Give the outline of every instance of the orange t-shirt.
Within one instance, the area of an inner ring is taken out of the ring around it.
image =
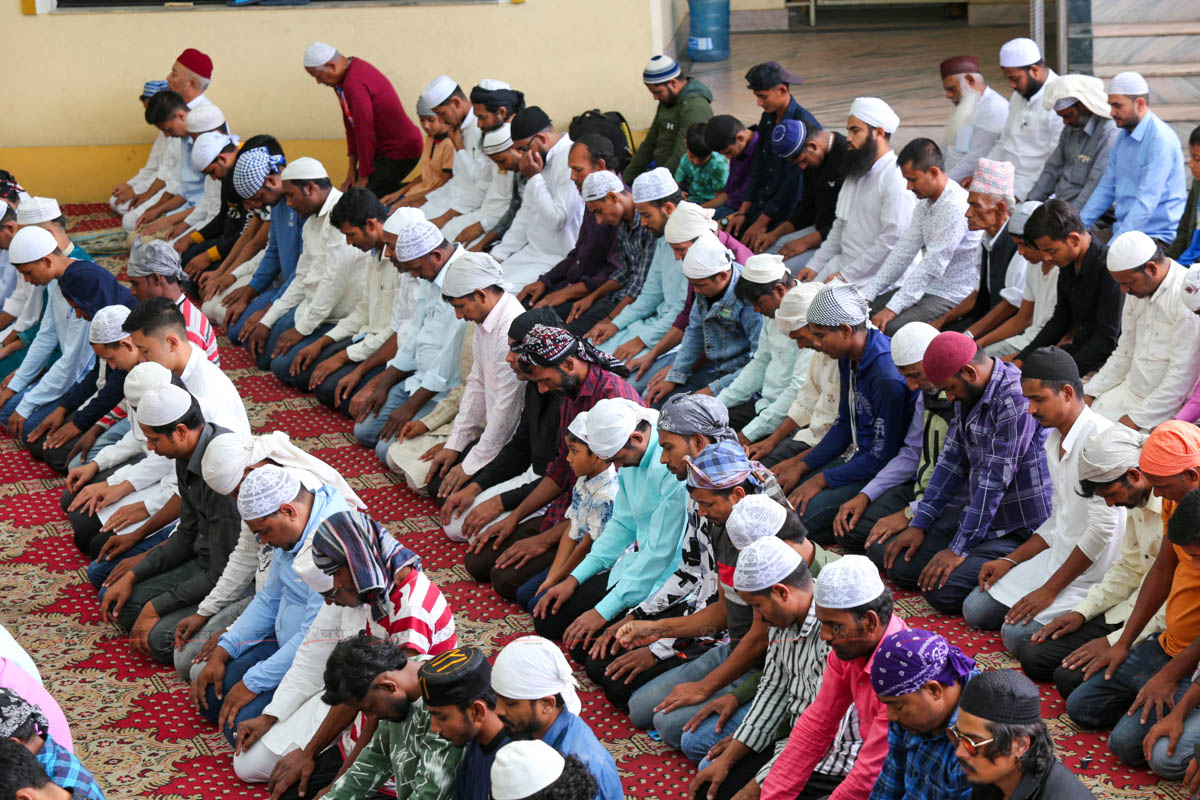
[[[1172,543],[1178,561],[1173,577],[1170,591],[1165,608],[1166,630],[1160,635],[1159,642],[1168,656],[1175,657],[1200,636],[1200,570],[1193,565],[1192,558]],[[1164,499],[1162,506],[1165,533],[1167,523],[1177,507],[1177,503]]]
[[[443,174],[451,171],[455,153],[455,148],[447,136],[437,140],[426,135],[422,155],[418,165],[419,179],[412,189],[429,189],[435,186]]]

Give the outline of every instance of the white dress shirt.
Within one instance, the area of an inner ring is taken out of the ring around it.
[[[794,440],[814,445],[820,441],[832,426],[838,414],[840,393],[840,373],[837,360],[817,351],[812,351],[807,368],[806,377],[788,411],[788,417],[800,427],[793,437]],[[802,359],[797,359],[797,365]]]
[[[946,171],[952,181],[960,182],[973,174],[978,159],[985,156],[992,150],[1003,131],[1009,108],[1008,101],[989,86],[978,100],[971,116],[962,126],[953,142],[947,142],[944,149]]]
[[[197,400],[205,419],[215,425],[246,436],[251,434],[248,418],[240,394],[228,376],[208,359],[204,351],[195,346],[191,346],[191,353],[180,378],[186,388]]]
[[[495,164],[481,151],[482,134],[473,111],[469,111],[460,125],[464,147],[455,151],[452,168],[452,176],[446,183],[429,193],[422,208],[427,218],[436,218],[451,209],[463,214],[475,211],[481,207],[490,181],[495,172]]]
[[[1024,295],[1026,283],[1026,276],[1030,268],[1029,264],[1019,252],[1015,251],[1010,259],[1005,272],[1004,286],[1000,289],[1000,298],[1015,308],[1019,309]],[[978,274],[982,274],[983,267],[982,263],[983,253],[985,249],[990,255],[997,239],[1007,228],[1007,223],[996,235],[987,239],[983,239],[981,231],[981,246],[977,251],[978,260],[976,269]]]
[[[1017,199],[1022,199],[1029,193],[1041,173],[1046,161],[1056,147],[1063,128],[1063,121],[1054,110],[1045,108],[1043,104],[1045,85],[1028,101],[1019,92],[1013,92],[1009,102],[1009,109],[1003,133],[986,157],[991,160],[1012,162],[1015,168],[1014,191]],[[1048,83],[1058,77],[1054,70],[1049,70]]]
[[[365,288],[353,310],[336,324],[326,335],[336,342],[353,337],[353,342],[345,351],[347,357],[354,362],[362,362],[376,352],[394,334],[391,328],[397,286],[400,280],[400,272],[387,257],[378,258],[369,252],[366,256],[366,274],[363,278],[362,284]]]
[[[400,385],[410,395],[423,388],[440,396],[461,381],[461,351],[467,323],[457,318],[454,308],[443,298],[441,289],[448,267],[467,251],[459,244],[432,282],[418,279],[420,286],[414,318],[405,331],[403,337],[397,334],[397,352],[388,363],[389,367],[411,374]]]
[[[8,388],[18,393],[28,390],[17,405],[16,412],[26,419],[40,406],[57,401],[90,370],[96,356],[88,341],[90,322],[79,317],[65,299],[56,279],[50,281],[46,288],[46,305],[39,330],[28,347],[23,361],[10,379]],[[60,350],[61,356],[46,368],[56,347]]]
[[[204,193],[201,200],[185,218],[184,222],[189,226],[189,230],[198,230],[216,218],[220,212],[222,204],[221,197],[222,181],[216,179],[211,176],[206,176],[204,186]]]
[[[1004,344],[1014,348],[1014,353],[1024,349],[1042,329],[1053,315],[1057,300],[1058,267],[1052,266],[1048,272],[1043,271],[1041,264],[1029,266],[1025,273],[1025,286],[1019,303],[1014,304],[1019,309],[1021,304],[1027,301],[1033,303],[1033,312],[1029,326],[1023,331],[995,344]]]
[[[146,163],[136,174],[126,182],[138,193],[145,192],[159,175],[159,171],[170,148],[172,139],[159,131],[155,139]]]
[[[0,331],[0,342],[13,332],[22,332],[37,324],[41,317],[46,293],[45,288],[31,284],[21,276],[11,264],[7,249],[0,251],[0,273],[8,273],[14,288],[3,301],[2,311],[16,318],[11,325]]]

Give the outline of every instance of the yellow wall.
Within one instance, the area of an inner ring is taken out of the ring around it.
[[[212,55],[215,75],[208,96],[223,109],[234,131],[244,137],[266,131],[283,140],[310,140],[311,150],[288,149],[288,153],[323,155],[333,175],[344,169],[341,116],[332,90],[316,85],[301,67],[302,51],[309,42],[320,39],[369,60],[391,79],[410,114],[421,89],[435,75],[445,72],[468,87],[485,77],[500,78],[525,91],[529,102],[543,107],[560,126],[581,110],[596,107],[621,110],[636,130],[648,127],[655,105],[639,79],[643,62],[667,40],[660,0],[528,0],[521,4],[315,6],[74,11],[34,16],[23,15],[18,2],[0,2],[0,29],[6,33],[0,54],[5,112],[0,117],[0,167],[13,171],[29,191],[69,201],[99,200],[141,164],[153,133],[144,123],[136,97],[144,80],[164,77],[177,53],[191,45]],[[659,23],[652,33],[652,8]]]

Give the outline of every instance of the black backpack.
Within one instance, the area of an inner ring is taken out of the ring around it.
[[[621,113],[617,111],[602,112],[598,108],[583,112],[571,120],[568,130],[571,140],[578,140],[580,136],[590,133],[598,134],[612,142],[618,164],[609,165],[618,173],[622,172],[632,157],[632,130]]]

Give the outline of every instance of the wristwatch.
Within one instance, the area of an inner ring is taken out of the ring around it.
[[[905,518],[910,521],[914,520],[915,513],[911,505],[906,505],[903,510]]]

